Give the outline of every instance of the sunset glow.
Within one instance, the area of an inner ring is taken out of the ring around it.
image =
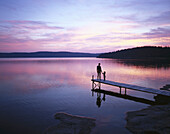
[[[141,1],[135,0],[118,1],[114,0],[94,0],[90,1],[86,0],[36,0],[25,0],[27,1],[19,0],[2,0],[0,3],[0,52],[24,52],[47,51],[62,51],[85,52],[91,52],[95,53],[102,52],[108,52],[126,48],[130,48],[140,46],[170,46],[170,0],[145,0]]]

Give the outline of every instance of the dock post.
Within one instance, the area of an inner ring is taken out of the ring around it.
[[[119,87],[120,89],[120,95],[121,93],[121,87]]]
[[[99,81],[99,89],[101,89],[101,83]]]
[[[125,96],[126,94],[126,87],[125,89]]]
[[[92,89],[94,90],[94,81],[92,81]],[[92,80],[94,79],[94,75],[92,75]]]
[[[92,96],[94,96],[94,91],[92,89]]]

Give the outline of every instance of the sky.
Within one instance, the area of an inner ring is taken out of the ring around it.
[[[144,46],[163,46],[170,47],[170,0],[0,0],[0,52],[24,52],[47,51],[61,51],[84,52],[97,53],[106,52],[110,52],[122,49]]]

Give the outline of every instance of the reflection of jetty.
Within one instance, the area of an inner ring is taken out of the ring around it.
[[[133,96],[123,94],[115,93],[117,92],[108,91],[100,89],[94,89],[96,90],[92,89],[92,92],[101,93],[105,95],[115,96],[121,98],[131,100],[137,102],[143,103],[151,105],[154,105],[158,103],[155,101],[150,100],[146,99]]]
[[[125,95],[126,93],[126,89],[130,89],[138,91],[150,93],[155,94],[167,96],[170,96],[170,91],[161,90],[149,88],[139,86],[128,84],[116,82],[107,80],[103,81],[105,80],[94,79],[93,76],[91,80],[92,82],[92,89],[99,88],[100,90],[101,86],[101,82],[102,83],[107,85],[116,86],[120,88],[120,94],[121,92],[121,88],[125,88]],[[94,83],[96,82],[99,84]]]

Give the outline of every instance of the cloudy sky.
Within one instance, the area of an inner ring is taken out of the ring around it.
[[[0,52],[24,52],[47,51],[62,51],[85,52],[108,52],[126,48],[130,48],[138,46],[170,46],[170,0],[0,0]]]

